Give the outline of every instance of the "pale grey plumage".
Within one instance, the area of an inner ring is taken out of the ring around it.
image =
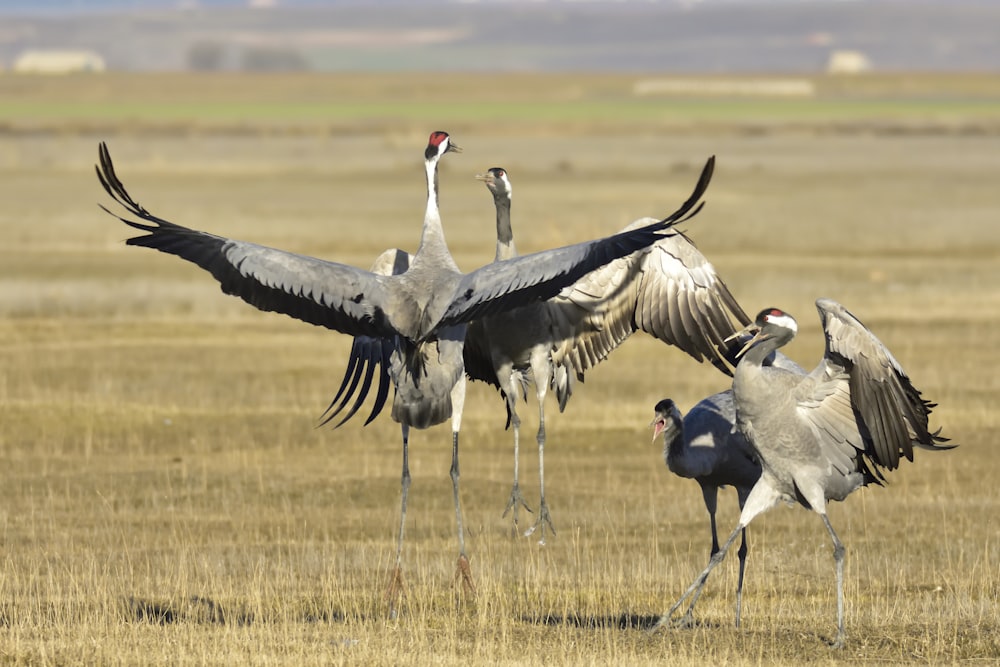
[[[516,411],[518,390],[530,380],[534,382],[540,422],[536,437],[539,453],[540,504],[536,522],[525,534],[541,529],[542,542],[546,525],[555,533],[544,492],[544,452],[546,439],[544,403],[549,387],[555,391],[562,411],[572,393],[572,375],[582,380],[586,370],[602,361],[635,331],[644,331],[687,352],[699,362],[706,358],[726,370],[726,338],[736,331],[732,319],[742,325],[750,321],[706,259],[683,234],[678,233],[591,272],[550,300],[476,321],[470,325],[470,336],[482,342],[481,349],[496,377],[470,377],[494,382],[502,389],[514,435],[514,482],[504,515],[513,508],[515,528],[518,503],[526,507],[518,485],[519,418]],[[497,262],[517,255],[510,218],[512,187],[506,170],[496,166],[480,176],[493,196],[497,221]],[[479,348],[466,350],[466,369],[483,365],[468,358]],[[640,228],[654,219],[645,217],[630,224],[625,230]]]
[[[749,495],[735,530],[688,590],[660,620],[659,625],[667,623],[675,610],[693,594],[689,612],[712,568],[720,562],[738,534],[757,516],[782,500],[798,503],[820,515],[833,542],[837,579],[838,630],[832,645],[839,647],[844,644],[843,593],[843,561],[845,551],[825,512],[828,500],[842,500],[859,487],[884,481],[883,471],[897,468],[901,457],[912,460],[914,447],[938,451],[951,448],[937,432],[928,431],[928,417],[934,404],[925,400],[888,349],[852,314],[834,300],[821,299],[816,302],[826,339],[826,351],[818,366],[810,373],[765,365],[767,356],[793,338],[798,328],[792,316],[774,308],[762,310],[751,327],[757,330],[736,370],[733,383],[738,428],[755,448],[762,465],[762,474]]]
[[[131,198],[117,177],[107,147],[102,142],[97,175],[107,193],[141,222],[119,217],[125,223],[148,234],[128,239],[127,244],[144,246],[175,255],[201,266],[219,281],[224,292],[235,295],[262,310],[273,311],[351,335],[372,338],[389,357],[384,364],[396,389],[391,416],[401,424],[403,439],[402,507],[394,584],[401,583],[399,571],[408,485],[408,437],[410,427],[424,428],[452,418],[452,477],[459,532],[460,568],[468,575],[458,495],[458,436],[465,385],[462,350],[468,321],[548,298],[589,271],[658,240],[673,225],[699,209],[699,201],[711,177],[715,159],[709,159],[692,196],[673,215],[643,229],[491,264],[465,275],[459,271],[447,248],[438,208],[438,162],[446,153],[458,150],[446,132],[431,133],[424,157],[428,196],[420,244],[404,271],[387,275],[226,238],[180,226],[153,215]]]
[[[485,381],[501,389],[514,435],[514,481],[504,515],[512,510],[515,532],[519,506],[527,507],[518,482],[520,418],[517,413],[518,394],[525,395],[528,382],[534,382],[539,413],[538,442],[540,502],[536,521],[525,534],[538,530],[544,543],[546,526],[555,533],[544,492],[544,453],[546,437],[545,400],[550,387],[556,394],[561,411],[572,393],[573,376],[583,379],[585,371],[600,361],[638,329],[682,349],[697,360],[709,359],[720,368],[726,369],[727,338],[736,330],[732,319],[743,325],[750,321],[715,272],[713,267],[685,236],[678,232],[644,249],[618,259],[590,273],[551,299],[473,321],[468,328],[464,353],[466,373],[471,379]],[[496,166],[480,176],[493,196],[496,214],[496,264],[518,257],[511,225],[512,188],[507,170]],[[360,358],[373,359],[370,348],[361,345],[354,354],[338,396],[364,371]],[[626,226],[626,230],[638,229],[656,221],[646,217]],[[345,407],[353,392],[349,391],[334,413]]]

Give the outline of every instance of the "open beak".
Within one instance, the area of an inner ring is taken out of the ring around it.
[[[662,433],[666,426],[666,422],[663,417],[657,416],[650,422],[650,426],[654,428],[653,432],[652,441],[655,442],[657,438]]]
[[[486,173],[484,174],[476,174],[475,177],[476,179],[484,182],[488,185],[494,185],[495,179],[492,173]]]
[[[460,146],[449,140],[448,148],[446,152],[451,152],[460,153],[464,151]]]

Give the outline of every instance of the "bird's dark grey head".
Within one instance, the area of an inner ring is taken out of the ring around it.
[[[510,199],[512,188],[506,170],[500,167],[492,167],[483,174],[477,174],[476,178],[483,181],[487,187],[493,194],[495,198],[501,199],[505,198]]]
[[[440,157],[449,152],[461,152],[462,150],[457,144],[453,143],[448,133],[443,131],[436,131],[431,133],[425,153],[425,159],[429,160]]]
[[[672,433],[674,429],[680,425],[681,421],[681,413],[672,399],[667,398],[658,402],[654,408],[655,415],[650,425],[654,429],[653,436],[653,441],[664,432]]]

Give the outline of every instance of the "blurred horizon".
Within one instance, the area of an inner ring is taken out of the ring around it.
[[[975,0],[901,2],[896,0],[710,0],[620,1],[436,0],[359,2],[350,0],[11,0],[0,4],[0,69],[26,71],[22,60],[28,52],[91,53],[89,69],[124,71],[260,71],[373,72],[377,71],[508,72],[820,73],[827,72],[988,72],[1000,70],[1000,45],[995,28],[1000,22],[1000,3]]]

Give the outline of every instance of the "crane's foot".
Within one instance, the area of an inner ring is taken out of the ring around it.
[[[475,598],[476,594],[476,589],[471,571],[471,567],[467,558],[464,554],[460,554],[457,562],[454,583],[463,593],[471,598]]]
[[[651,633],[664,628],[671,629],[691,629],[697,625],[690,608],[684,615],[678,618],[673,618],[671,614],[666,614],[660,617],[656,623],[648,630]]]
[[[525,537],[532,536],[537,530],[539,535],[539,545],[545,545],[545,536],[546,524],[554,537],[556,533],[546,502],[542,498],[538,515],[533,526],[524,533]]]
[[[502,517],[506,518],[508,514],[512,512],[512,536],[516,537],[519,533],[518,524],[518,511],[521,506],[528,512],[533,513],[530,507],[526,502],[517,483],[515,483],[512,488],[511,493],[504,510]]]
[[[385,598],[389,605],[389,618],[394,619],[398,617],[399,604],[406,594],[406,586],[403,577],[401,568],[397,563],[391,575],[389,585],[385,594]]]

